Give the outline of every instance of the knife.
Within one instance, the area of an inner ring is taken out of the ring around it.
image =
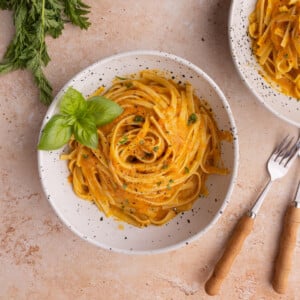
[[[291,270],[292,260],[293,251],[295,247],[297,239],[297,235],[298,229],[300,225],[300,180],[293,205],[289,206],[286,211],[283,228],[280,239],[279,250],[275,262],[274,274],[272,282],[273,287],[276,292],[282,294],[286,291],[288,284],[288,277]]]

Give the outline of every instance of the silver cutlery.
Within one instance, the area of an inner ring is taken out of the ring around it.
[[[270,177],[270,178],[267,184],[250,211],[240,219],[233,232],[221,257],[217,263],[211,276],[205,284],[205,290],[210,295],[215,295],[219,292],[222,283],[228,274],[235,259],[241,250],[244,242],[247,237],[253,229],[254,221],[266,195],[270,188],[273,181],[282,177],[287,173],[298,153],[300,141],[300,137],[294,144],[293,139],[286,136],[282,141],[275,149],[268,160],[267,167]]]
[[[272,284],[275,291],[281,294],[285,293],[288,285],[288,277],[291,270],[292,262],[293,251],[296,245],[298,229],[300,225],[300,181],[299,183],[294,202],[287,208],[284,220],[283,229],[281,234],[278,253],[275,262],[274,274],[273,277]]]

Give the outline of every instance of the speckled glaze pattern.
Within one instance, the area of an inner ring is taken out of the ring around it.
[[[228,23],[231,0],[121,0],[85,0],[92,8],[90,16],[92,25],[86,32],[67,24],[62,36],[57,39],[46,38],[51,61],[44,70],[54,89],[53,95],[57,94],[67,82],[83,69],[111,55],[139,49],[150,49],[172,53],[197,65],[213,79],[223,92],[230,106],[238,129],[239,149],[239,162],[237,178],[228,205],[216,223],[203,235],[189,244],[172,251],[151,255],[130,255],[118,253],[97,247],[77,236],[58,218],[44,193],[39,176],[36,147],[42,122],[48,108],[38,101],[38,92],[28,71],[17,71],[0,76],[0,300],[25,300],[103,300],[204,300],[208,299],[221,300],[233,299],[250,300],[298,300],[300,293],[300,235],[297,240],[287,293],[283,295],[275,293],[270,283],[285,209],[293,199],[299,176],[300,160],[296,162],[285,177],[274,183],[256,219],[253,231],[248,237],[218,295],[212,298],[205,294],[204,285],[215,265],[233,228],[239,219],[251,206],[267,180],[266,161],[275,145],[287,134],[296,136],[300,132],[297,127],[279,118],[263,106],[243,82],[235,67],[229,46]],[[11,13],[0,10],[0,56],[2,57],[14,31]]]
[[[81,92],[87,97],[101,86],[108,88],[115,76],[125,77],[146,69],[152,69],[161,71],[167,77],[179,83],[190,82],[194,88],[195,94],[201,99],[205,99],[211,108],[220,129],[232,132],[233,142],[224,142],[222,146],[222,157],[224,165],[230,170],[230,174],[226,176],[210,176],[207,185],[209,192],[208,197],[200,197],[196,202],[192,210],[182,213],[163,226],[149,226],[142,229],[107,217],[91,203],[77,198],[67,178],[69,174],[67,167],[67,162],[59,159],[64,149],[53,151],[39,151],[38,155],[40,176],[47,198],[58,215],[70,229],[86,240],[103,248],[113,251],[136,254],[148,254],[173,250],[190,242],[199,237],[210,227],[215,223],[223,212],[232,191],[237,171],[238,159],[238,143],[235,123],[228,103],[223,93],[211,78],[195,65],[177,56],[164,52],[143,50],[124,53],[106,58],[90,66],[78,74],[65,85],[54,100],[47,113],[43,125],[56,113],[60,98],[70,85]]]
[[[284,95],[276,85],[266,82],[260,74],[261,68],[251,50],[251,39],[248,33],[248,18],[254,9],[257,0],[245,1],[237,1],[232,1],[229,22],[229,35],[231,48],[234,61],[238,71],[245,83],[263,105],[277,116],[294,125],[300,128],[300,101],[294,98]]]

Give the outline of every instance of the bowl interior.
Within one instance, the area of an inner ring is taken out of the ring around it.
[[[248,34],[248,17],[254,9],[256,2],[256,0],[243,1],[236,0],[232,1],[229,22],[229,34],[231,50],[233,59],[242,79],[262,104],[274,114],[284,120],[300,128],[300,101],[298,101],[294,98],[287,96],[279,92],[275,85],[271,85],[265,81],[259,73],[261,69],[251,49],[251,40]]]
[[[107,218],[95,206],[88,202],[80,199],[73,193],[71,185],[67,182],[68,172],[66,162],[59,159],[62,150],[48,152],[39,151],[38,156],[41,181],[47,197],[57,214],[69,228],[83,238],[103,248],[126,253],[155,253],[177,248],[191,241],[207,230],[217,219],[221,215],[230,195],[236,174],[238,159],[238,146],[234,121],[228,103],[220,90],[210,78],[198,68],[192,64],[178,57],[165,53],[149,51],[138,51],[113,56],[96,63],[81,72],[68,82],[58,94],[51,105],[44,120],[44,123],[55,113],[58,99],[70,85],[79,90],[86,96],[90,94],[101,85],[110,86],[112,80],[116,75],[123,76],[148,68],[170,72],[179,81],[189,81],[194,87],[197,95],[206,99],[212,108],[219,128],[232,131],[235,137],[232,142],[223,142],[222,147],[222,153],[225,166],[232,170],[228,176],[211,176],[207,182],[209,197],[202,197],[196,201],[192,210],[181,214],[165,225],[157,227],[151,226],[140,229],[122,222],[116,221],[112,218]]]

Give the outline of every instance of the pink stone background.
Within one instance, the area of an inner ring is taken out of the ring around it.
[[[47,39],[48,49],[52,59],[45,71],[54,89],[54,95],[72,77],[82,69],[96,61],[110,55],[130,50],[146,49],[161,50],[181,56],[197,65],[209,74],[223,90],[231,106],[239,132],[240,152],[240,161],[238,177],[229,205],[216,225],[197,241],[181,249],[169,253],[150,256],[130,256],[112,253],[95,247],[80,239],[67,229],[56,216],[43,193],[37,171],[36,146],[41,123],[47,108],[38,102],[38,93],[31,76],[25,71],[18,71],[0,76],[0,293],[0,299],[141,299],[146,300],[161,299],[209,299],[204,290],[204,284],[217,260],[232,229],[241,215],[251,206],[267,179],[265,162],[274,146],[285,133],[298,134],[298,129],[275,117],[260,104],[240,80],[231,58],[227,33],[227,23],[230,5],[230,0],[155,0],[151,1],[89,0],[92,10],[90,17],[92,25],[88,31],[82,31],[68,24],[59,40]],[[274,184],[259,214],[254,227],[222,288],[220,295],[211,299],[300,299],[300,241],[298,237],[287,294],[280,296],[272,290],[270,280],[285,208],[292,199],[299,175],[299,160],[286,177]],[[2,56],[14,32],[10,13],[0,11],[0,56]]]

